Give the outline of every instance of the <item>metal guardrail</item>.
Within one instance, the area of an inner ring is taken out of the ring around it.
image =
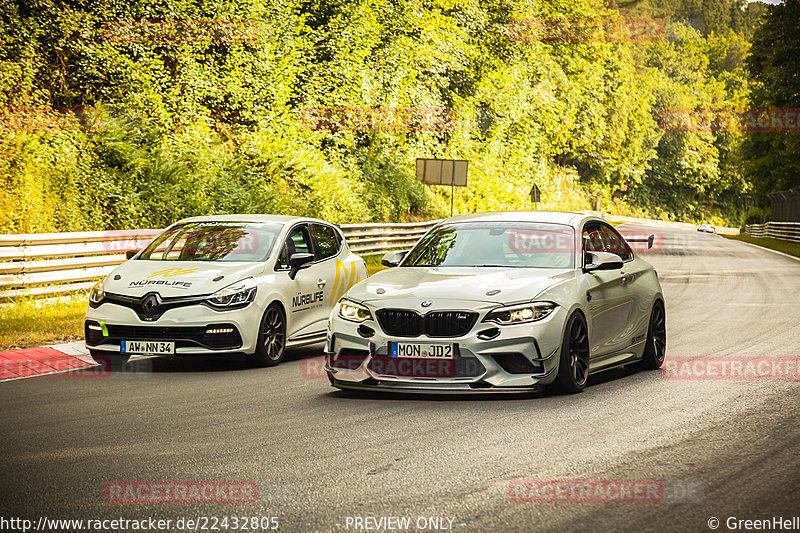
[[[617,222],[624,222],[635,223],[653,226],[661,226],[676,229],[690,230],[691,231],[696,230],[697,224],[677,222],[657,220],[611,215],[599,215],[607,220]],[[717,234],[723,234],[736,235],[740,234],[740,228],[735,228],[721,227],[717,226],[715,230]]]
[[[343,224],[339,226],[343,233],[351,250],[361,255],[372,255],[384,253],[389,251],[409,248],[430,229],[442,220],[437,220],[413,223]]]
[[[137,250],[147,245],[162,230],[154,229],[138,230],[8,235],[0,235],[0,298],[65,294],[91,288],[97,280],[107,275],[116,266],[125,261],[125,253],[130,250]],[[352,251],[362,255],[373,255],[399,249],[407,249],[440,220],[411,223],[344,224],[340,226]]]
[[[762,224],[747,225],[744,232],[749,236],[759,238],[767,237],[794,242],[800,243],[800,222],[778,222],[773,221]]]
[[[0,298],[64,294],[91,288],[96,280],[106,276],[115,266],[124,262],[126,251],[140,249],[162,230],[156,229],[135,230],[9,235],[0,235]],[[408,248],[440,220],[413,223],[386,223],[344,224],[340,226],[352,251],[365,256],[384,253],[388,251]],[[696,225],[625,217],[605,216],[612,220],[661,225],[683,229],[694,229]],[[738,233],[738,229],[718,228],[718,232]]]

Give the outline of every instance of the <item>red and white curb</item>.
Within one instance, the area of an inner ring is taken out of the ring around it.
[[[69,372],[84,368],[92,367],[97,365],[88,352],[83,341],[70,343],[0,352],[0,381],[14,380],[31,377]]]

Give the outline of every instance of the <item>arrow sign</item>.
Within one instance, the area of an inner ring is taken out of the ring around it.
[[[537,185],[533,183],[530,193],[531,201],[534,203],[539,203],[540,201],[541,191]]]

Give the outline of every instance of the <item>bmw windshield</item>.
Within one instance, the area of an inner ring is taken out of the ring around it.
[[[401,266],[456,267],[506,267],[529,268],[573,268],[575,259],[575,235],[571,225],[517,222],[466,222],[442,225],[426,235],[409,253]]]
[[[181,261],[253,262],[263,261],[267,259],[282,228],[282,224],[266,223],[206,222],[189,222],[169,228],[148,245],[136,259],[142,260]]]

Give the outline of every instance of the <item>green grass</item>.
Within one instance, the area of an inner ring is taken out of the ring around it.
[[[793,256],[800,257],[800,243],[796,243],[772,238],[757,238],[742,234],[743,235],[723,235],[724,237],[735,240],[757,245],[788,254]]]
[[[83,339],[83,321],[87,303],[87,294],[83,292],[71,296],[41,299],[19,299],[9,302],[0,303],[0,351],[76,341]]]

